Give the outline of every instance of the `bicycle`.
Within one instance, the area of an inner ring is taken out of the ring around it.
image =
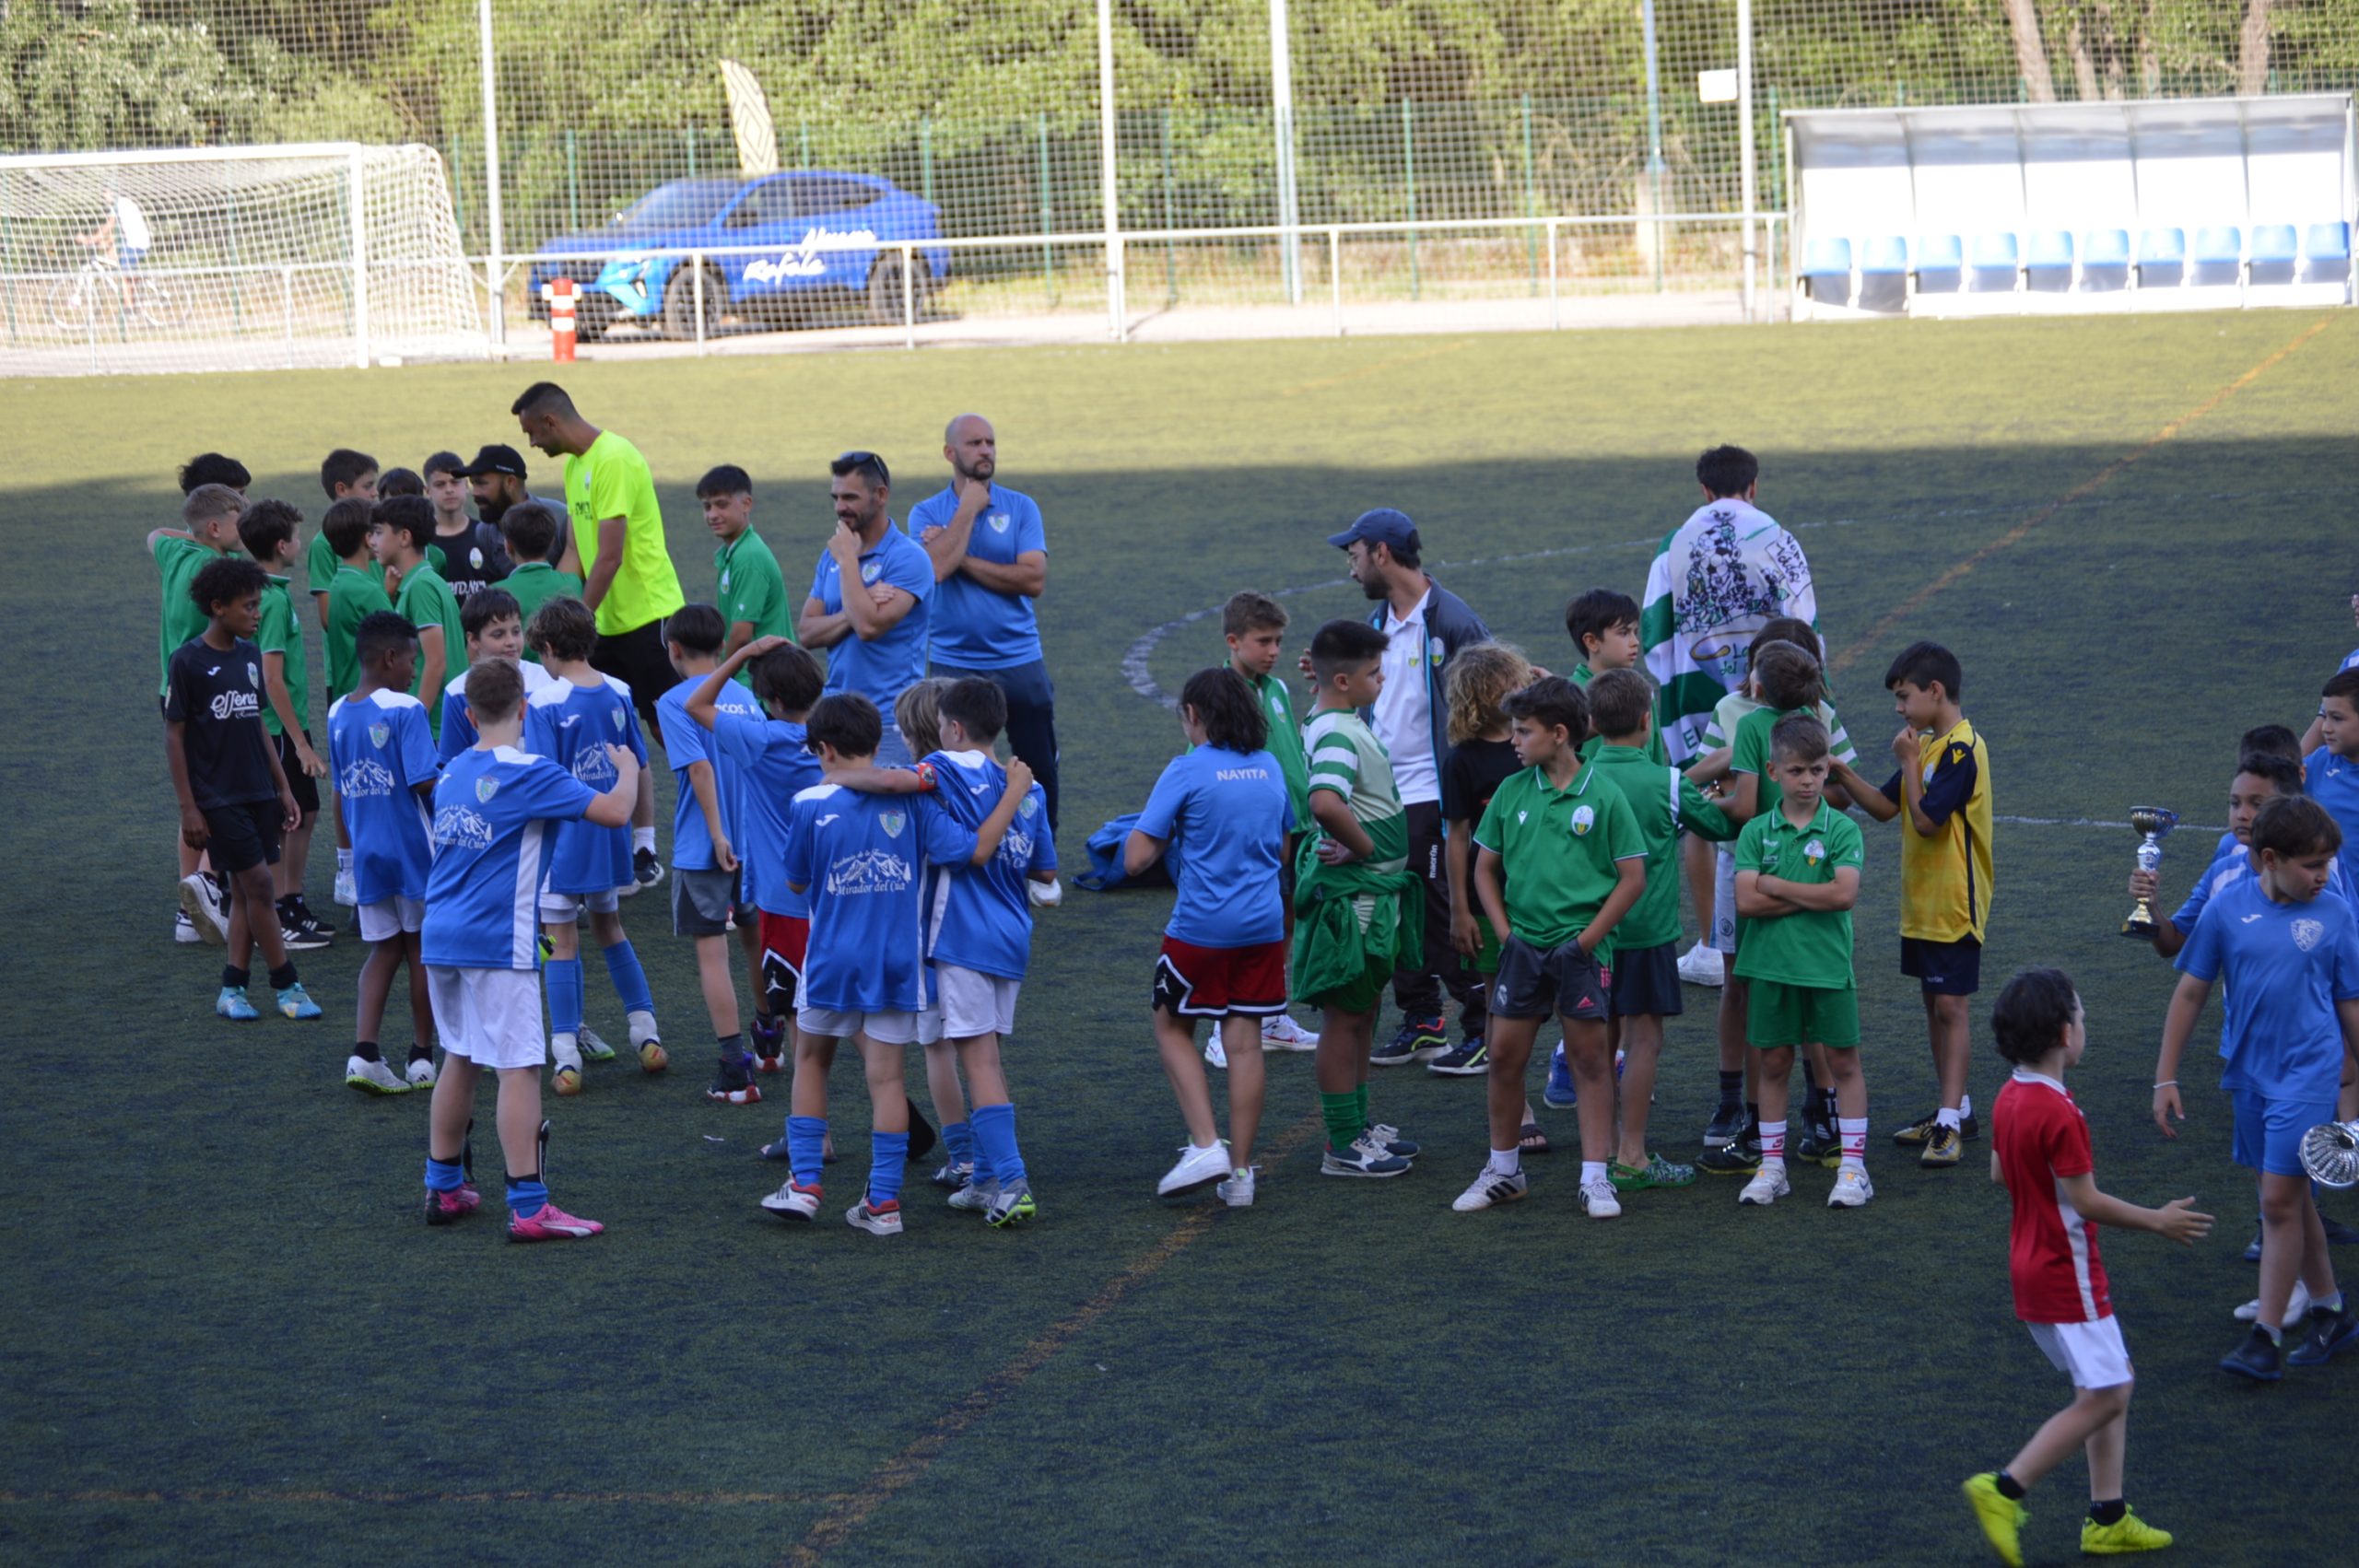
[[[112,256],[93,251],[70,275],[60,277],[52,287],[49,298],[51,316],[58,327],[79,332],[103,317],[106,293],[111,293],[117,320],[165,331],[180,324],[186,315],[187,299],[176,285],[152,275],[127,275]]]

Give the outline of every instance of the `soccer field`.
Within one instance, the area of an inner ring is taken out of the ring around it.
[[[1609,1225],[1579,1214],[1574,1117],[1552,1112],[1530,1202],[1472,1217],[1448,1209],[1484,1150],[1482,1082],[1379,1074],[1373,1106],[1426,1145],[1420,1170],[1391,1183],[1320,1181],[1309,1059],[1273,1056],[1258,1208],[1153,1196],[1181,1130],[1147,1033],[1147,985],[1168,892],[1069,895],[1041,919],[1008,1063],[1041,1218],[1004,1234],[941,1209],[914,1170],[907,1235],[883,1243],[835,1222],[868,1156],[858,1070],[838,1069],[829,1223],[791,1229],[755,1206],[780,1176],[752,1158],[785,1110],[709,1106],[710,1044],[688,943],[670,937],[662,895],[625,904],[675,1066],[593,1068],[581,1098],[548,1102],[556,1191],[610,1228],[585,1246],[510,1247],[496,1215],[430,1232],[417,1218],[427,1096],[370,1100],[342,1087],[358,942],[299,958],[324,1020],[233,1026],[211,1015],[218,954],[170,944],[173,814],[154,703],[156,582],[141,538],[178,516],[172,469],[199,450],[228,451],[317,524],[319,455],[344,443],[394,463],[505,439],[533,366],[0,384],[18,452],[0,476],[1,604],[18,631],[0,716],[17,890],[6,921],[17,966],[0,1112],[18,1199],[0,1238],[0,1554],[19,1562],[1972,1562],[1988,1559],[1956,1484],[2003,1461],[2069,1394],[2012,1316],[2006,1205],[1976,1143],[1956,1170],[1923,1172],[1884,1135],[1933,1103],[1920,1005],[1896,970],[1896,830],[1871,825],[1857,947],[1877,1200],[1856,1213],[1822,1209],[1829,1174],[1798,1164],[1793,1202],[1740,1212],[1732,1181],[1640,1195]],[[2162,880],[2174,902],[2217,836],[2238,732],[2305,719],[2353,637],[2347,481],[2359,404],[2359,322],[2344,312],[2229,315],[583,364],[563,377],[587,415],[648,453],[689,597],[710,595],[712,556],[689,486],[715,462],[752,472],[761,528],[798,591],[829,527],[826,460],[867,446],[894,463],[896,516],[941,484],[940,426],[967,407],[995,419],[1004,480],[1041,502],[1053,555],[1042,623],[1059,691],[1067,868],[1097,822],[1136,806],[1182,738],[1154,696],[1222,657],[1215,608],[1235,589],[1290,590],[1289,660],[1320,619],[1365,611],[1323,535],[1379,503],[1417,519],[1434,574],[1540,662],[1564,667],[1563,601],[1590,585],[1639,592],[1655,542],[1695,505],[1694,453],[1730,439],[1762,455],[1761,501],[1811,552],[1839,706],[1874,775],[1893,729],[1884,666],[1918,636],[1956,649],[2003,813],[1972,1088],[1986,1107],[2004,1075],[1983,1026],[1999,983],[2024,964],[2060,964],[2085,997],[2091,1049],[2076,1078],[2105,1189],[2141,1203],[2196,1193],[2221,1223],[2190,1252],[2134,1234],[2104,1244],[2140,1387],[2130,1421],[2129,1499],[2196,1564],[2330,1561],[2350,1528],[2335,1504],[2359,1357],[2256,1387],[2214,1370],[2253,1286],[2251,1182],[2231,1164],[2215,1058],[2189,1049],[2186,1133],[2165,1145],[2146,1118],[2167,966],[2119,936],[2134,802],[2180,810]],[[1688,1160],[1714,1096],[1713,994],[1691,988],[1664,1057],[1656,1145]],[[2074,1559],[2084,1475],[2076,1459],[2032,1494],[2032,1560]],[[588,1021],[619,1038],[619,1010],[593,974]],[[324,825],[310,880],[323,912],[334,862]]]

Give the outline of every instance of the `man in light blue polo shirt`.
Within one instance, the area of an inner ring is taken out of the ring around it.
[[[1039,635],[1035,603],[1045,590],[1047,551],[1040,510],[1029,497],[995,484],[996,433],[986,419],[971,413],[955,417],[945,429],[944,454],[954,471],[950,486],[910,509],[908,530],[930,556],[940,590],[931,615],[933,673],[949,677],[981,676],[1001,687],[1009,709],[1005,731],[1013,753],[1031,767],[1043,790],[1052,836],[1058,817],[1059,794],[1053,696]]]
[[[827,650],[827,695],[856,691],[871,699],[884,719],[884,734],[875,760],[879,766],[905,765],[912,760],[893,720],[894,703],[906,688],[924,676],[931,603],[936,590],[936,575],[925,550],[895,526],[888,513],[889,472],[883,459],[873,452],[851,451],[830,463],[837,527],[818,562],[811,591],[798,620],[797,638],[807,649]]]

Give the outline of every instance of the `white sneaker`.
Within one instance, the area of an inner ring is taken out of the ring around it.
[[[356,1055],[347,1059],[345,1082],[348,1086],[369,1093],[383,1095],[407,1094],[412,1087],[383,1060],[368,1061]]]
[[[1251,1207],[1255,1199],[1257,1167],[1235,1169],[1229,1176],[1217,1184],[1215,1190],[1220,1199],[1231,1208]]]
[[[808,1222],[814,1220],[821,1206],[822,1193],[818,1187],[805,1188],[798,1187],[791,1178],[774,1193],[763,1198],[759,1202],[765,1210],[783,1217]]]
[[[947,1197],[947,1206],[956,1211],[981,1213],[987,1211],[998,1195],[998,1184],[994,1179],[968,1180]]]
[[[904,1229],[902,1215],[898,1201],[885,1211],[872,1209],[864,1197],[863,1200],[846,1210],[845,1216],[850,1226],[881,1236],[902,1235]]]
[[[1617,1194],[1609,1178],[1603,1176],[1585,1180],[1579,1188],[1578,1200],[1582,1210],[1592,1219],[1608,1219],[1619,1216],[1622,1211]]]
[[[2289,1298],[2286,1313],[2281,1327],[2290,1332],[2303,1324],[2309,1310],[2311,1298],[2306,1283],[2297,1277]],[[2259,1317],[2259,1300],[2256,1298],[2236,1307],[2233,1315],[2237,1321],[2253,1322]]]
[[[194,927],[201,941],[208,945],[226,946],[228,916],[218,890],[205,873],[198,872],[182,879],[179,885],[181,907]]]
[[[1677,961],[1677,969],[1680,979],[1686,983],[1719,989],[1724,984],[1725,977],[1721,955],[1701,940]]]
[[[613,1047],[593,1031],[584,1026],[578,1031],[579,1056],[584,1059],[603,1062],[616,1059],[616,1054]]]
[[[1226,1069],[1228,1065],[1224,1045],[1219,1031],[1216,1027],[1203,1048],[1203,1058],[1208,1065],[1215,1068]]]
[[[1791,1188],[1784,1163],[1766,1160],[1740,1193],[1739,1201],[1742,1206],[1767,1206],[1790,1194]]]
[[[346,869],[336,872],[334,881],[333,899],[335,904],[348,907],[357,907],[358,902],[357,895],[357,879],[353,871]]]
[[[1061,881],[1053,879],[1048,883],[1027,882],[1027,895],[1030,905],[1036,907],[1054,907],[1061,905],[1063,895],[1063,885]]]
[[[1521,1170],[1504,1175],[1493,1170],[1486,1162],[1473,1184],[1454,1200],[1451,1206],[1454,1211],[1462,1212],[1479,1211],[1496,1205],[1520,1199],[1528,1195],[1528,1176]]]
[[[1863,1206],[1874,1197],[1872,1185],[1863,1168],[1845,1166],[1839,1169],[1826,1204],[1831,1208],[1858,1208]]]
[[[1158,1180],[1157,1196],[1165,1196],[1226,1178],[1232,1175],[1226,1141],[1216,1141],[1215,1144],[1203,1147],[1183,1146],[1180,1152],[1180,1160]]]
[[[194,924],[185,911],[176,910],[174,925],[174,942],[178,944],[198,944],[203,941]]]
[[[1306,1030],[1287,1013],[1281,1013],[1263,1018],[1262,1024],[1262,1040],[1265,1049],[1302,1052],[1315,1051],[1320,1040],[1319,1035]]]
[[[411,1059],[406,1065],[405,1073],[406,1080],[414,1087],[431,1088],[438,1082],[438,1072],[431,1056]]]

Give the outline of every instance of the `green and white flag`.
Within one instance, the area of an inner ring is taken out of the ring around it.
[[[1816,626],[1815,594],[1808,562],[1798,542],[1770,517],[1739,497],[1710,500],[1664,540],[1650,568],[1640,616],[1647,670],[1659,687],[1658,722],[1671,763],[1682,766],[1705,752],[1704,732],[1716,703],[1741,685],[1754,633],[1771,618],[1791,615]]]

